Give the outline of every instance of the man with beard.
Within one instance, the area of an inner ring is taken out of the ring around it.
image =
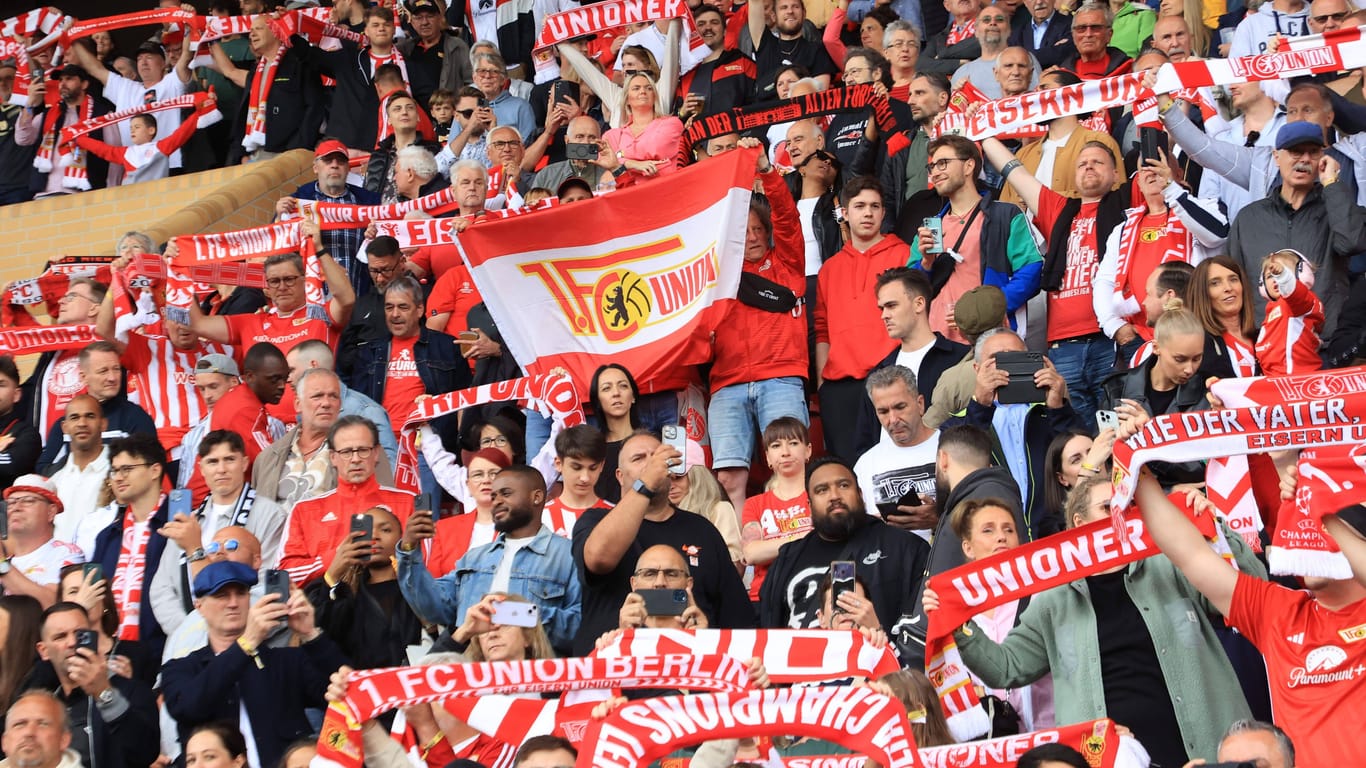
[[[61,424],[62,432],[67,439],[69,452],[65,458],[50,468],[49,476],[57,487],[63,510],[57,517],[55,534],[58,539],[75,544],[85,552],[93,550],[94,534],[110,521],[105,517],[102,523],[90,524],[84,542],[77,538],[77,532],[83,521],[100,509],[99,497],[108,477],[109,455],[107,446],[103,443],[102,435],[107,424],[98,400],[86,393],[75,397],[67,405]]]
[[[415,511],[397,551],[399,583],[403,596],[418,614],[432,622],[452,627],[456,643],[471,642],[462,627],[472,607],[492,591],[525,596],[539,607],[539,619],[556,651],[566,653],[580,624],[580,590],[570,540],[557,536],[541,522],[546,498],[545,480],[537,469],[524,465],[511,465],[494,478],[492,515],[495,534],[494,542],[471,549],[458,560],[454,569],[437,581],[423,564],[421,541],[431,538],[435,530],[430,511]]]
[[[685,120],[692,116],[727,112],[734,107],[746,106],[753,99],[757,71],[754,62],[738,50],[725,47],[726,22],[723,12],[714,5],[700,4],[693,12],[698,34],[711,51],[699,65],[683,75],[678,92],[683,94],[683,103],[679,115]]]
[[[978,15],[975,22],[976,28],[975,34],[981,50],[980,57],[966,63],[953,74],[952,82],[956,91],[965,82],[969,82],[992,99],[1002,98],[1001,85],[997,77],[997,71],[1001,57],[1007,49],[1007,37],[1009,33],[1009,18],[1004,11],[995,6],[987,6]],[[1032,78],[1032,62],[1025,52],[1026,63],[1030,68],[1026,73],[1026,82]]]
[[[439,171],[444,174],[453,173],[453,166],[464,160],[474,160],[484,167],[488,167],[487,135],[497,124],[495,115],[480,90],[467,85],[458,92],[455,114],[455,123],[460,129],[459,133],[452,135],[447,145],[436,156]]]
[[[908,98],[913,125],[899,133],[886,138],[885,147],[887,156],[880,166],[879,179],[885,191],[884,198],[887,220],[895,221],[904,202],[928,187],[928,169],[930,133],[939,117],[947,107],[951,86],[947,76],[939,73],[920,73],[911,81]],[[856,165],[860,167],[874,167],[873,163],[866,161],[864,153],[875,153],[877,147],[885,145],[868,141],[865,136]]]
[[[886,524],[867,513],[854,470],[844,460],[829,455],[813,463],[807,473],[807,489],[812,515],[812,534],[783,546],[770,568],[761,591],[759,625],[771,628],[807,628],[817,626],[821,605],[820,585],[833,561],[853,561],[882,627],[889,627],[914,610],[913,602],[928,560],[929,546],[919,537]]]
[[[804,37],[806,10],[802,0],[775,0],[776,24],[771,32],[765,24],[765,3],[757,2],[748,4],[748,30],[755,47],[757,93],[756,100],[761,101],[775,98],[775,77],[781,67],[794,64],[802,66],[825,88],[829,86],[837,68],[819,39]]]
[[[1008,41],[1009,46],[1021,46],[1037,60],[1041,69],[1050,69],[1061,64],[1062,61],[1075,55],[1076,50],[1071,35],[1071,16],[1056,11],[1056,0],[1028,0],[1025,4],[1029,14],[1028,24],[1013,29]]]
[[[74,149],[64,154],[58,143],[61,128],[113,112],[116,108],[104,97],[97,97],[89,91],[92,79],[86,70],[74,64],[68,64],[53,74],[52,83],[37,83],[30,91],[27,108],[21,112],[15,128],[15,144],[24,147],[39,145],[29,176],[29,190],[38,198],[75,193],[87,189],[103,189],[110,183],[112,174],[109,163],[81,149]],[[107,144],[117,145],[120,140],[117,124],[111,124],[101,130],[99,138]],[[45,106],[44,96],[46,89],[55,85],[59,90],[59,101],[51,107]]]

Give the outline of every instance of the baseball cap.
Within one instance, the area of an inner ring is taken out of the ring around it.
[[[57,492],[55,484],[49,479],[37,474],[26,474],[17,478],[12,485],[3,492],[3,498],[9,499],[12,494],[22,491],[38,495],[57,506],[58,513],[62,512],[63,506]]]
[[[195,373],[217,373],[232,376],[241,376],[238,367],[233,359],[223,354],[209,354],[198,359],[195,366]]]
[[[1323,128],[1315,123],[1304,121],[1297,121],[1284,123],[1277,133],[1276,149],[1280,150],[1305,144],[1316,144],[1324,147],[1326,143]]]
[[[590,195],[594,195],[594,188],[587,180],[579,176],[570,176],[563,181],[558,187],[556,191],[556,197],[563,197],[569,189],[577,187],[587,191]]]
[[[334,139],[328,139],[318,144],[315,150],[315,158],[321,159],[330,155],[339,153],[349,157],[349,151],[345,144],[338,140]]]
[[[147,40],[142,43],[137,47],[135,55],[146,53],[157,55],[165,58],[166,54],[163,46],[155,41]]]
[[[196,598],[214,594],[226,586],[234,584],[250,587],[258,583],[258,573],[252,568],[244,564],[230,561],[221,561],[208,564],[196,577],[193,584],[193,593]]]
[[[408,4],[409,12],[414,15],[421,13],[426,13],[441,14],[440,8],[433,0],[411,0]]]
[[[1002,326],[1007,310],[1006,298],[1000,288],[993,286],[981,285],[968,290],[958,299],[953,308],[954,322],[965,336],[976,337],[988,330]]]
[[[58,80],[64,77],[72,76],[79,77],[87,82],[91,82],[91,78],[85,69],[75,64],[68,63],[59,69],[53,70],[51,76],[53,80]]]
[[[0,57],[0,69],[10,68],[13,69],[18,69],[18,62],[17,58],[10,56],[12,57]]]

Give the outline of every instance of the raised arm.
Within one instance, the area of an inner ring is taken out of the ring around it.
[[[1134,500],[1141,511],[1147,531],[1162,551],[1181,571],[1188,581],[1208,599],[1221,614],[1227,616],[1231,606],[1238,573],[1232,568],[1210,547],[1194,524],[1170,501],[1151,472],[1141,471]]]
[[[86,46],[78,44],[73,44],[70,49],[69,54],[76,59],[76,63],[89,74],[96,79],[103,85],[107,85],[111,74],[109,70],[92,51],[88,50]]]
[[[988,138],[981,142],[986,161],[1003,173],[1005,179],[1016,191],[1032,212],[1038,213],[1041,184],[1032,174],[1018,172],[1020,166],[1012,167],[1011,172],[1006,173],[1006,165],[1016,160],[1014,153],[998,140],[994,138]]]
[[[760,0],[748,0],[747,5],[747,24],[753,46],[757,54],[766,31],[764,1]]]
[[[213,61],[213,68],[240,88],[245,88],[249,72],[233,63],[219,43],[215,41],[210,46],[210,50]]]
[[[647,512],[650,502],[644,495],[626,487],[619,503],[594,527],[584,543],[583,558],[587,571],[597,575],[605,575],[614,570],[634,542]],[[678,457],[677,451],[666,445],[660,445],[653,452],[641,472],[640,478],[646,486],[657,494],[667,493],[669,480],[667,460]]]
[[[332,322],[336,327],[345,327],[349,321],[356,298],[354,289],[347,273],[325,248],[321,238],[321,232],[316,221],[306,219],[300,224],[302,236],[311,237],[314,243],[316,255],[331,296],[327,309]]]

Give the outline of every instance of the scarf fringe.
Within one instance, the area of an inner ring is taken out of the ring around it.
[[[1317,551],[1272,545],[1267,548],[1268,565],[1271,575],[1291,575],[1341,580],[1353,578],[1352,570],[1345,556],[1340,552]]]

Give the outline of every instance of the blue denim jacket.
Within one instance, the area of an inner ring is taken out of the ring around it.
[[[420,378],[427,394],[440,394],[466,388],[472,385],[469,367],[452,336],[423,327],[419,328],[419,335],[414,347],[414,356]],[[364,342],[357,348],[357,359],[350,381],[345,382],[351,389],[365,395],[378,403],[383,403],[389,361],[391,336],[386,333],[382,339]]]
[[[579,627],[581,618],[581,596],[570,541],[554,534],[543,525],[531,542],[516,553],[511,571],[508,593],[521,595],[539,606],[541,621],[553,648],[569,648]],[[495,572],[505,552],[505,534],[499,533],[492,543],[472,549],[459,559],[452,571],[440,579],[434,579],[423,563],[421,547],[411,551],[397,550],[398,576],[401,592],[412,608],[427,621],[454,627],[464,620],[467,611],[488,593]]]

